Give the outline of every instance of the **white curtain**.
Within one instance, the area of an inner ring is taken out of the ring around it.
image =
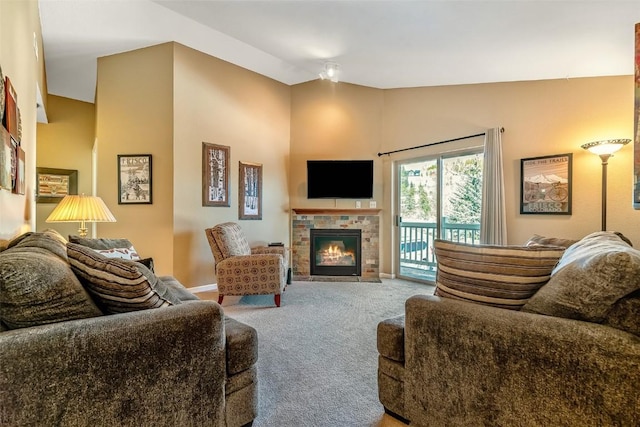
[[[487,129],[485,135],[484,148],[483,176],[480,239],[483,244],[503,245],[507,245],[507,234],[506,223],[504,181],[501,133],[500,128]]]

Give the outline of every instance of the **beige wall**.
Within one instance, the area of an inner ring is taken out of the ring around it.
[[[292,87],[291,116],[291,179],[289,184],[292,208],[338,207],[343,208],[355,208],[355,200],[326,200],[322,199],[308,200],[306,185],[306,161],[312,159],[329,159],[374,160],[374,199],[380,204],[383,198],[382,183],[382,162],[377,155],[382,143],[383,127],[384,91],[367,87],[341,83],[335,84],[329,81],[317,80]],[[368,201],[362,201],[362,207],[369,207]]]
[[[142,257],[154,257],[157,274],[170,274],[173,270],[173,111],[173,44],[167,43],[156,46],[98,59],[96,118],[97,164],[97,195],[101,196],[116,218],[118,222],[98,224],[98,237],[125,237],[131,240]],[[150,154],[152,158],[152,204],[118,204],[117,158],[118,154]]]
[[[215,283],[212,255],[203,230],[223,221],[238,221],[238,161],[263,164],[263,219],[259,221],[239,221],[252,244],[289,240],[288,161],[289,148],[290,88],[265,77],[175,43],[166,44],[102,58],[98,61],[97,121],[98,161],[98,191],[119,221],[115,224],[99,225],[99,237],[128,237],[142,256],[154,258],[158,274],[173,274],[188,287]],[[116,159],[118,154],[152,154],[153,203],[149,205],[117,205],[117,168]],[[230,207],[202,207],[202,141],[230,146]]]
[[[633,76],[609,77],[384,90],[364,89],[359,87],[337,88],[318,81],[293,87],[292,104],[291,190],[293,207],[334,207],[335,201],[305,201],[304,196],[306,179],[304,161],[310,157],[349,158],[355,154],[351,147],[360,145],[359,136],[367,134],[371,144],[358,156],[366,158],[374,153],[395,150],[483,132],[487,128],[504,126],[506,130],[502,136],[504,161],[509,244],[521,244],[534,233],[559,237],[578,238],[600,229],[600,159],[580,148],[583,143],[599,139],[632,138],[633,120]],[[573,216],[519,215],[520,158],[573,152]],[[623,232],[640,246],[640,213],[632,209],[632,148],[630,144],[609,161],[608,229]],[[378,177],[382,174],[382,184],[376,179],[375,198],[382,197],[383,218],[381,242],[382,258],[381,273],[394,273],[392,219],[395,212],[392,207],[395,187],[393,169],[395,161],[432,154],[442,150],[482,144],[481,137],[445,146],[431,147],[384,156],[376,163]],[[343,112],[362,104],[367,106],[356,118]],[[329,133],[326,129],[340,129],[341,137]],[[340,206],[352,207],[353,201],[338,201]],[[383,114],[365,114],[379,109]],[[351,86],[340,82],[339,86]]]
[[[225,221],[237,221],[248,236],[251,246],[275,241],[289,242],[289,196],[288,192],[289,170],[290,90],[288,86],[229,63],[175,43],[174,116],[174,235],[174,274],[189,287],[215,283],[213,258],[203,230]],[[230,207],[202,207],[202,142],[230,146]],[[263,189],[262,220],[238,220],[238,189],[239,161],[263,164]]]
[[[25,153],[26,195],[17,195],[5,190],[0,190],[0,239],[6,239],[35,227],[35,216],[34,191],[36,156],[36,87],[46,88],[43,79],[44,74],[41,31],[40,26],[38,4],[36,0],[2,0],[0,4],[0,65],[3,75],[9,77],[18,95],[17,103],[21,113],[22,131],[21,145]],[[37,58],[34,48],[34,33],[38,44]]]
[[[47,115],[48,123],[37,123],[37,167],[78,170],[78,194],[92,195],[92,152],[95,136],[95,104],[49,95]],[[36,203],[36,232],[49,228],[57,230],[64,236],[72,234],[78,234],[79,223],[46,223],[45,220],[57,205],[53,203]]]

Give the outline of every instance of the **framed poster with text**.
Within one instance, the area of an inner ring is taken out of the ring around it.
[[[572,153],[558,155],[521,159],[521,187],[520,214],[546,214],[571,215],[572,211],[571,197],[572,193]]]

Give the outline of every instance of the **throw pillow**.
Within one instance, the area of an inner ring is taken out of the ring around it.
[[[600,323],[605,322],[607,317],[618,301],[640,289],[640,251],[633,248],[613,232],[596,232],[585,237],[566,250],[547,284],[538,291],[523,308],[523,311]]]
[[[534,234],[525,244],[524,246],[557,246],[567,248],[579,240],[566,239],[562,238],[550,237],[546,237],[536,234]]]
[[[107,258],[91,249],[78,244],[67,243],[67,251],[70,265],[73,270],[106,313],[116,313],[155,308],[170,306],[172,303],[158,294],[153,288],[147,277],[134,265],[129,261],[116,258]],[[136,263],[139,267],[143,267],[142,264]]]
[[[154,263],[153,258],[149,257],[149,258],[140,259],[136,260],[135,261],[143,265],[147,268],[152,272],[155,272],[154,267]]]
[[[119,248],[103,249],[93,249],[98,253],[108,258],[117,258],[131,260],[139,260],[140,258],[137,252],[133,246],[128,247]]]
[[[436,289],[435,295],[515,310],[519,310],[536,291],[548,281],[552,270],[564,252],[564,248],[539,246],[528,247],[520,246],[474,245],[435,239],[434,248],[437,261]]]
[[[9,329],[22,328],[70,320],[100,316],[103,314],[95,304],[72,271],[66,261],[46,250],[27,246],[8,249],[0,253],[0,321]]]
[[[117,238],[113,239],[107,238],[87,238],[74,235],[70,235],[68,241],[72,243],[79,244],[93,249],[102,250],[116,248],[129,248],[133,246],[132,242],[127,239],[123,238]]]

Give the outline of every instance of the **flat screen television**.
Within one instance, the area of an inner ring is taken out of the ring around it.
[[[307,160],[307,197],[310,199],[331,198],[340,199],[369,199],[373,197],[373,160]]]

